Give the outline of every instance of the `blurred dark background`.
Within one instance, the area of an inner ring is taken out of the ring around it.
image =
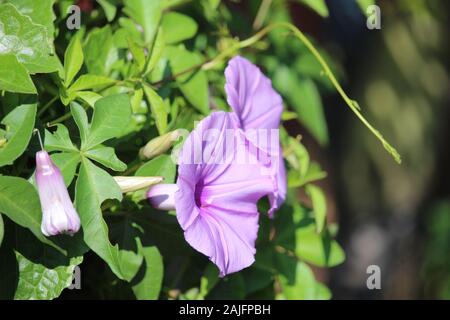
[[[297,26],[313,35],[331,56],[338,56],[345,73],[344,86],[351,97],[359,101],[365,115],[401,153],[403,162],[398,166],[369,132],[350,112],[337,94],[327,93],[322,97],[329,130],[330,142],[328,147],[322,148],[306,135],[304,141],[313,156],[321,162],[329,173],[324,185],[340,228],[338,237],[347,254],[346,263],[331,270],[330,274],[321,275],[329,283],[334,299],[398,299],[427,298],[450,299],[450,216],[449,157],[448,142],[450,137],[449,120],[449,70],[448,1],[395,0],[375,1],[381,10],[381,30],[369,30],[366,26],[366,18],[354,0],[327,0],[329,16],[324,18],[297,5],[292,6],[291,13]],[[366,286],[368,265],[378,265],[381,269],[381,290],[368,290]]]

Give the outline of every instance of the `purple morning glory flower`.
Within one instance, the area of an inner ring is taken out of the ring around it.
[[[264,75],[259,68],[243,57],[237,56],[230,60],[225,72],[226,82],[225,88],[228,103],[238,117],[239,125],[247,134],[247,138],[251,141],[259,148],[269,154],[271,165],[270,171],[274,176],[277,182],[274,191],[268,196],[272,207],[269,211],[269,215],[273,215],[274,211],[279,208],[285,199],[287,186],[286,173],[281,148],[279,143],[278,130],[280,123],[283,108],[281,96],[272,88],[271,80]],[[269,141],[259,134],[261,131],[266,132],[269,137],[273,138]]]
[[[178,220],[184,232],[185,239],[193,248],[209,257],[212,262],[218,266],[221,276],[238,271],[254,263],[255,245],[258,228],[258,216],[257,203],[259,199],[273,192],[274,184],[273,176],[267,174],[268,167],[260,162],[254,149],[242,130],[236,126],[237,119],[233,113],[215,112],[200,122],[187,138],[181,150],[179,161],[177,185],[157,185],[151,188],[147,194],[150,201],[156,208],[168,210],[175,209]]]
[[[80,220],[70,198],[61,173],[58,167],[52,161],[49,155],[46,151],[40,151],[36,153],[36,170],[35,177],[39,195],[42,210],[43,214],[41,228],[42,233],[46,236],[51,236],[64,233],[72,235],[78,231],[80,227]]]

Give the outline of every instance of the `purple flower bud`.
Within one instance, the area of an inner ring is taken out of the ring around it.
[[[78,231],[80,227],[80,220],[70,198],[61,173],[58,167],[52,161],[48,153],[44,151],[40,151],[36,153],[36,171],[35,176],[43,215],[41,227],[42,233],[46,236],[51,236],[64,233],[72,235]]]
[[[175,193],[178,189],[177,184],[157,184],[150,188],[147,193],[147,197],[153,207],[160,210],[165,210],[169,211],[171,210],[175,210]]]

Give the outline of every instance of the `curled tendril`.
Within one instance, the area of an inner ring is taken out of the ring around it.
[[[291,24],[286,22],[278,22],[269,25],[259,31],[251,37],[239,42],[235,45],[230,47],[214,58],[201,66],[204,71],[212,68],[226,58],[233,55],[238,50],[252,45],[263,38],[269,33],[275,29],[280,28],[288,29],[298,39],[303,43],[321,65],[325,74],[329,79],[337,91],[345,102],[359,119],[375,136],[382,144],[385,149],[394,159],[397,163],[401,164],[401,156],[391,144],[385,140],[381,133],[370,124],[361,113],[361,109],[356,101],[351,99],[345,92],[337,80],[330,68],[326,62],[314,46],[303,33],[298,28]]]

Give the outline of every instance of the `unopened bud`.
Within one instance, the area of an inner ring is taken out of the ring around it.
[[[131,192],[150,187],[150,186],[161,182],[165,179],[159,176],[155,177],[150,177],[130,176],[115,176],[114,179],[121,189],[123,193]]]
[[[140,151],[140,157],[143,159],[149,159],[164,153],[173,146],[173,145],[178,139],[181,135],[181,130],[175,130],[155,138],[149,141]]]

